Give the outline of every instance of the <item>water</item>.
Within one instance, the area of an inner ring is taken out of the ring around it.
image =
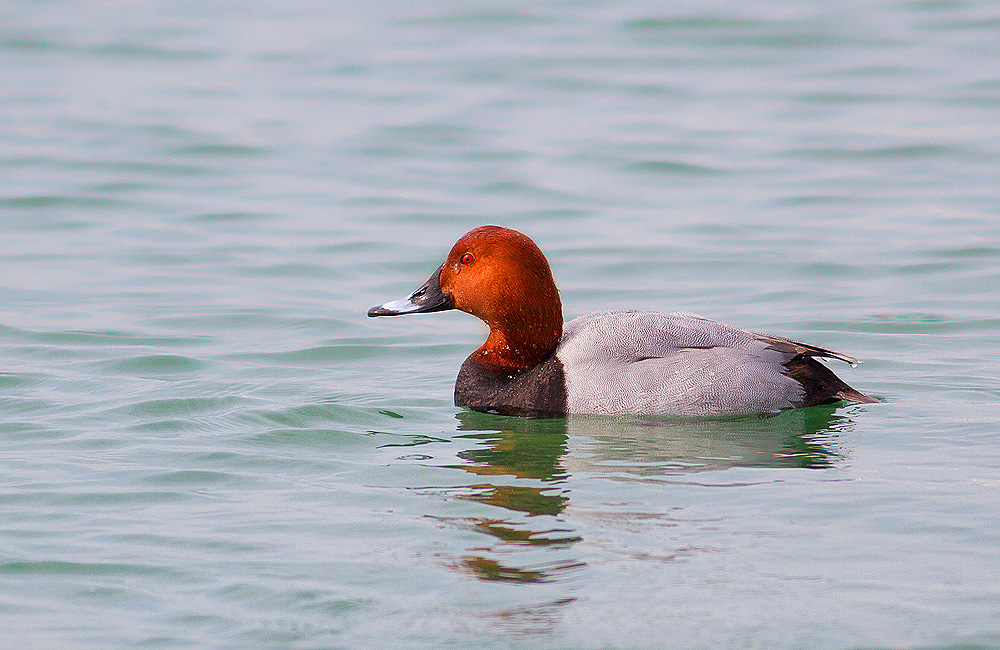
[[[1000,6],[993,2],[513,3],[9,2],[0,11],[0,648],[1000,648],[1000,270],[1000,165]],[[462,233],[485,222],[527,231],[550,258],[568,317],[611,307],[682,310],[844,351],[865,363],[835,368],[854,387],[887,398],[886,404],[814,408],[772,418],[698,423],[627,418],[515,419],[463,412],[450,404],[454,375],[485,333],[478,321],[459,312],[370,321],[364,310],[417,288]]]

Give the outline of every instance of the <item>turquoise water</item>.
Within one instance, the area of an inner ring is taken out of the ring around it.
[[[520,3],[10,2],[0,16],[0,648],[767,648],[1000,648],[1000,58],[1000,7],[994,2]],[[687,422],[626,418],[514,419],[459,411],[450,402],[457,367],[485,336],[479,321],[457,312],[372,321],[365,310],[417,288],[465,230],[487,222],[523,229],[547,252],[569,317],[611,307],[681,310],[843,351],[865,362],[834,369],[854,387],[886,398],[885,404],[812,408],[761,420]]]

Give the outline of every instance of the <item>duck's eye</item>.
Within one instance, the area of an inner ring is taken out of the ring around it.
[[[463,265],[467,265],[471,264],[474,260],[474,256],[470,253],[465,253],[460,260]]]

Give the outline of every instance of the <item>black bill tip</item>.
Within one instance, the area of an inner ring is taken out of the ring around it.
[[[423,285],[406,298],[389,302],[371,307],[366,314],[371,317],[403,315],[413,313],[427,313],[448,310],[454,308],[452,298],[443,292],[440,285],[440,273],[443,268],[442,264]]]

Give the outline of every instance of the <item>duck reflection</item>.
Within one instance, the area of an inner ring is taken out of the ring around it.
[[[724,470],[739,467],[780,468],[825,468],[841,458],[837,436],[853,424],[832,405],[787,411],[775,417],[688,421],[648,417],[569,416],[565,418],[543,419],[502,416],[469,411],[457,413],[459,437],[477,441],[478,446],[457,454],[461,462],[450,466],[480,479],[466,486],[458,498],[497,507],[499,516],[453,520],[449,523],[480,532],[492,539],[492,544],[475,548],[451,565],[483,580],[519,583],[549,582],[585,564],[565,554],[584,538],[561,516],[570,504],[569,479],[600,475],[616,480],[668,480],[672,476]],[[510,558],[549,560],[514,567]]]
[[[492,537],[497,542],[495,546],[478,550],[503,555],[516,549],[565,548],[581,540],[579,535],[563,525],[559,516],[569,503],[564,484],[568,476],[561,460],[568,451],[565,419],[538,419],[499,416],[474,412],[458,413],[460,437],[475,440],[481,445],[459,453],[458,457],[464,462],[453,467],[480,477],[493,477],[491,481],[476,482],[468,486],[460,498],[501,508],[509,514],[502,518],[467,518],[460,524]],[[573,560],[562,560],[524,567],[514,567],[481,555],[468,555],[453,565],[484,580],[527,583],[548,582],[560,573],[582,565]]]
[[[568,431],[575,443],[573,449],[563,460],[565,471],[573,473],[588,472],[620,477],[654,477],[722,470],[739,467],[770,468],[827,468],[843,456],[836,439],[838,434],[853,425],[850,419],[835,414],[836,406],[819,406],[787,411],[775,417],[705,420],[695,422],[673,419],[630,416],[611,419],[592,416],[572,416],[568,422]]]

